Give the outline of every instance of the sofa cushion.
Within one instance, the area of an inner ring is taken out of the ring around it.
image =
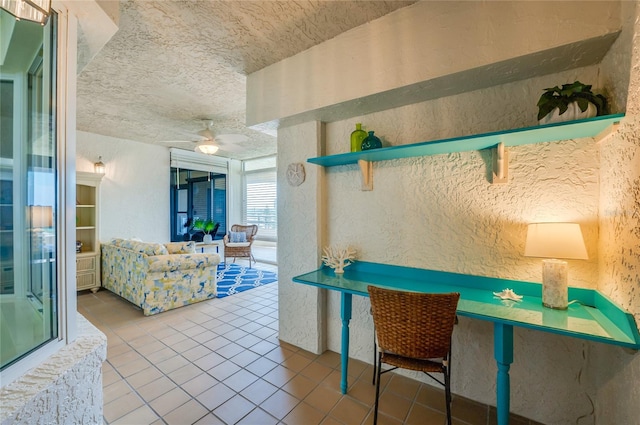
[[[168,250],[164,245],[157,243],[138,242],[138,241],[124,239],[114,238],[111,243],[124,249],[125,248],[143,254],[150,256],[159,255],[168,255]]]
[[[251,243],[249,242],[243,242],[235,243],[229,242],[231,243],[228,243],[224,246],[231,247],[246,247],[250,246]]]
[[[149,272],[158,272],[182,270],[186,269],[201,268],[216,266],[220,261],[220,257],[216,254],[199,253],[195,254],[184,254],[176,255],[174,254],[151,256],[146,259],[149,266]]]
[[[195,248],[196,248],[194,241],[189,241],[187,242],[178,242],[166,243],[165,246],[167,248],[168,254],[191,254],[196,252]]]

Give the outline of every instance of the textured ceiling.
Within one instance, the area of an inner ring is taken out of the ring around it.
[[[252,158],[276,153],[275,137],[245,127],[246,75],[300,52],[415,1],[128,1],[120,3],[119,30],[78,76],[78,99],[77,126],[79,130],[108,136],[189,149],[196,144],[166,142],[182,140],[199,140],[197,132],[204,129],[201,119],[212,119],[214,134],[243,134],[249,138],[244,142],[221,146],[220,155],[240,159]]]

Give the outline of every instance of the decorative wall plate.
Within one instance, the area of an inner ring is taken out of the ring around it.
[[[305,174],[304,165],[301,163],[292,163],[288,165],[286,177],[288,182],[291,186],[298,186],[304,182],[305,178]]]

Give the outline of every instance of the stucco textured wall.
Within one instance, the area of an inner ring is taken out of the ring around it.
[[[640,35],[640,11],[636,2],[625,4],[629,21],[634,23],[624,35],[633,40],[632,49],[625,59],[629,62],[629,86],[627,100],[627,116],[620,126],[619,130],[601,144],[600,205],[599,217],[600,233],[600,256],[598,288],[634,315],[636,323],[640,328]],[[596,408],[598,424],[616,424],[637,423],[640,416],[640,353],[596,344],[593,368],[598,387]]]
[[[362,260],[541,282],[541,260],[523,257],[527,223],[538,221],[573,221],[581,224],[589,256],[587,261],[569,260],[571,285],[602,290],[635,315],[640,315],[639,206],[640,169],[638,147],[640,101],[640,41],[637,2],[621,2],[622,33],[600,65],[586,67],[341,120],[326,125],[326,155],[349,151],[349,134],[360,121],[367,130],[374,130],[387,146],[536,125],[536,101],[544,88],[579,80],[609,95],[613,113],[626,111],[628,117],[618,135],[598,145],[591,139],[570,140],[510,148],[508,185],[490,185],[490,152],[468,152],[374,163],[373,192],[360,192],[360,171],[355,165],[324,169],[326,204],[322,209],[296,204],[301,211],[287,213],[287,226],[316,225],[318,216],[327,221],[319,236],[281,242],[278,248],[291,257],[286,265],[304,263],[309,244],[353,244]],[[511,411],[546,424],[636,424],[639,412],[640,355],[619,348],[540,332],[515,329],[515,360],[511,368]],[[493,358],[493,334],[491,324],[462,318],[454,333],[454,392],[485,403],[494,404],[496,367]],[[350,356],[371,362],[373,328],[367,299],[354,296]],[[341,330],[339,295],[329,292],[326,302],[326,348],[340,352]],[[286,320],[313,321],[306,309],[318,302],[317,298],[304,299],[284,285],[280,293],[280,307],[291,304]],[[289,149],[307,153],[300,145],[312,142],[282,127],[278,132],[279,156]],[[378,69],[388,73],[405,71],[400,61],[385,61]],[[343,93],[329,85],[321,98],[339,103]],[[512,37],[524,52],[530,39]],[[305,329],[289,335],[306,342]],[[375,83],[361,77],[368,90],[375,92]],[[281,184],[279,196],[286,196],[291,189]],[[305,87],[291,97],[310,93]],[[286,103],[278,95],[268,100]],[[357,57],[358,48],[348,50]],[[323,70],[325,76],[337,70]]]
[[[568,221],[581,223],[590,261],[569,261],[571,286],[597,287],[599,168],[599,150],[592,138],[521,146],[509,149],[509,184],[495,186],[490,183],[491,151],[480,151],[380,162],[374,164],[374,191],[361,192],[359,171],[354,165],[327,169],[327,214],[329,243],[350,244],[357,248],[361,260],[463,273],[541,282],[541,260],[523,257],[527,223],[541,221]],[[596,79],[594,68],[587,68],[562,75],[540,78],[359,117],[367,130],[375,130],[387,144],[395,145],[452,136],[510,128],[515,120],[526,126],[535,120],[534,95],[537,89],[575,78],[587,81]],[[590,415],[594,393],[591,383],[582,381],[580,372],[585,367],[584,352],[590,348],[580,341],[517,329],[515,361],[512,367],[512,412],[546,423],[569,423],[578,417]],[[485,403],[495,404],[495,393],[486,388],[494,388],[495,368],[492,345],[493,331],[490,325],[463,319],[456,330],[453,387],[454,392]],[[350,356],[368,361],[372,358],[372,328],[368,299],[355,297]],[[327,145],[330,153],[345,152],[355,120],[327,124]],[[338,294],[330,294],[328,302],[328,349],[340,351],[341,326]],[[531,402],[532,391],[539,395]]]
[[[102,364],[106,358],[107,342],[106,336],[86,320],[82,315],[77,314],[78,337],[75,341],[61,349],[44,362],[24,375],[18,380],[0,390],[0,421],[1,425],[68,424],[99,424],[103,422]]]
[[[78,171],[94,172],[94,164],[100,155],[107,168],[101,184],[100,231],[100,241],[106,241],[113,237],[131,238],[136,237],[148,242],[167,242],[170,238],[169,183],[169,150],[163,147],[78,131],[76,158]]]
[[[295,284],[291,281],[292,277],[318,268],[320,257],[321,237],[325,233],[322,220],[323,196],[323,169],[305,164],[306,158],[320,155],[320,142],[322,138],[322,125],[315,122],[311,122],[281,130],[278,139],[278,173],[277,177],[278,193],[278,218],[279,224],[278,239],[279,299],[287,301],[280,303],[279,314],[279,338],[284,341],[293,343],[311,352],[322,353],[325,349],[324,316],[325,292],[312,287]],[[299,186],[293,187],[288,184],[286,178],[287,166],[291,163],[304,163],[306,174],[305,182]],[[299,320],[302,315],[306,320]]]

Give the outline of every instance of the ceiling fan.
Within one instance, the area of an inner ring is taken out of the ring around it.
[[[206,128],[198,132],[198,135],[205,139],[203,140],[168,141],[162,143],[196,143],[194,150],[197,152],[209,155],[213,155],[220,149],[227,151],[238,151],[242,149],[235,144],[249,140],[247,136],[240,134],[225,134],[215,135],[211,128],[213,124],[213,120],[203,120]]]

